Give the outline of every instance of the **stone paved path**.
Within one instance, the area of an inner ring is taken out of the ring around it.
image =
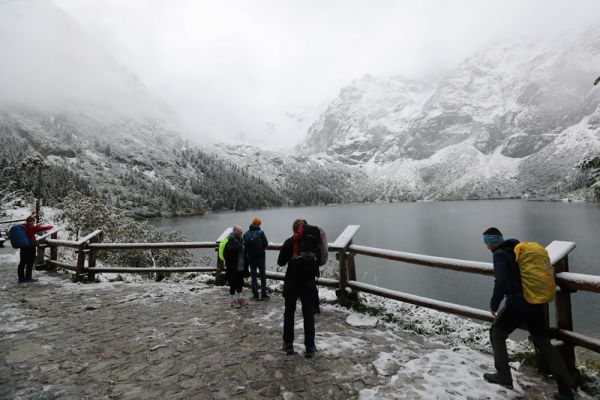
[[[316,357],[285,356],[281,351],[283,300],[275,294],[270,302],[253,302],[239,310],[229,308],[227,288],[198,283],[125,283],[73,284],[61,273],[36,272],[40,282],[17,285],[13,250],[0,249],[0,399],[294,399],[420,399],[424,398],[459,399],[551,398],[554,386],[546,383],[531,370],[518,371],[518,390],[510,391],[484,383],[480,377],[491,365],[491,357],[465,348],[448,349],[442,344],[427,343],[423,338],[388,325],[364,328],[351,326],[346,323],[348,312],[329,305],[324,306],[316,321],[318,353]],[[301,321],[297,318],[296,348],[303,351]]]

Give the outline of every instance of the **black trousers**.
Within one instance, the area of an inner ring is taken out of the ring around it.
[[[228,271],[227,273],[227,277],[230,289],[230,295],[234,295],[237,291],[237,293],[241,293],[242,292],[243,284],[243,272],[233,271]]]
[[[36,255],[36,250],[35,246],[30,248],[20,248],[20,261],[18,265],[18,277],[19,283],[32,278],[33,264],[34,266]]]
[[[544,304],[528,304],[522,296],[515,296],[507,299],[506,305],[498,314],[490,329],[490,338],[492,346],[495,366],[500,378],[512,381],[506,344],[507,337],[522,324],[526,325],[534,344],[544,358],[552,373],[557,378],[559,393],[570,393],[570,378],[564,362],[550,341],[548,332],[545,326],[544,313]]]
[[[304,344],[307,349],[315,347],[315,328],[314,324],[315,298],[315,283],[313,279],[309,281],[284,281],[283,294],[285,301],[283,339],[284,343],[291,344],[294,340],[294,319],[297,301],[299,297],[302,305],[302,311],[304,326]]]

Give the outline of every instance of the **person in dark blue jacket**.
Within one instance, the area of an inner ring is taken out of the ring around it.
[[[490,339],[492,347],[495,367],[498,372],[484,374],[484,379],[491,383],[500,385],[512,389],[513,385],[506,345],[506,341],[509,335],[522,324],[526,325],[534,344],[546,361],[552,373],[556,377],[558,385],[558,392],[553,395],[556,400],[569,400],[574,398],[570,384],[570,379],[566,366],[556,350],[550,342],[548,330],[545,323],[544,304],[530,304],[524,299],[519,266],[515,258],[514,248],[520,242],[515,239],[504,240],[502,233],[496,227],[490,227],[483,234],[483,241],[486,246],[493,254],[493,262],[495,282],[490,305],[491,313],[495,319],[490,329]],[[506,299],[504,307],[499,310],[502,299]]]
[[[262,222],[260,218],[254,218],[248,230],[243,235],[247,260],[250,269],[253,299],[256,300],[269,300],[270,298],[267,293],[265,263],[265,251],[268,246],[268,241],[264,232],[261,228],[261,224]],[[260,277],[261,293],[260,298],[258,292],[257,271]]]

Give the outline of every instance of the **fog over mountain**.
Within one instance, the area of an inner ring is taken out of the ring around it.
[[[206,209],[236,209],[349,202],[518,197],[559,198],[569,196],[592,199],[598,198],[596,158],[600,157],[600,89],[592,85],[600,64],[600,29],[592,25],[546,41],[507,42],[480,50],[443,74],[430,74],[428,78],[408,78],[398,74],[370,74],[348,82],[331,102],[322,106],[297,150],[283,153],[245,144],[198,144],[189,140],[180,116],[130,70],[122,65],[68,13],[44,0],[15,1],[1,0],[0,5],[0,49],[6,62],[0,63],[0,196],[29,196],[36,188],[36,181],[21,163],[29,157],[41,157],[46,164],[43,194],[48,204],[57,204],[72,190],[99,197],[138,216],[193,214]],[[275,127],[269,140],[278,140]]]

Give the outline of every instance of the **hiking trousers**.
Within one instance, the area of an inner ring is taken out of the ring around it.
[[[237,293],[241,293],[242,292],[243,284],[243,272],[241,271],[230,271],[228,272],[227,273],[227,277],[229,285],[230,291],[230,295],[233,295]]]
[[[35,246],[30,248],[20,248],[20,260],[18,266],[18,281],[23,282],[32,278],[33,264],[34,266],[36,255],[36,250]]]
[[[570,384],[570,378],[565,364],[555,348],[551,344],[548,332],[545,325],[543,304],[528,304],[522,296],[507,297],[506,306],[498,313],[490,329],[490,338],[493,351],[494,362],[499,378],[512,382],[509,360],[506,345],[506,341],[509,335],[522,324],[526,325],[533,342],[548,365],[552,374],[556,377],[559,393],[571,393]]]
[[[302,311],[304,327],[304,342],[306,349],[315,349],[314,303],[315,283],[314,279],[309,281],[284,281],[284,285],[283,294],[285,301],[284,321],[283,338],[284,344],[292,344],[294,340],[294,320],[297,301],[299,297],[302,305]]]
[[[252,292],[254,297],[258,297],[258,278],[260,278],[261,297],[265,298],[267,294],[266,283],[266,276],[265,257],[264,255],[261,257],[252,257],[254,256],[248,258],[251,277],[251,282]]]

